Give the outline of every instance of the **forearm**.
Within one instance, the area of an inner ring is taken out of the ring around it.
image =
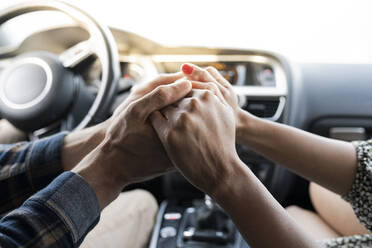
[[[109,157],[111,156],[109,151],[107,151],[107,141],[102,142],[71,170],[84,178],[86,182],[90,185],[96,194],[101,210],[103,209],[118,196],[127,183],[122,180],[118,180],[115,174],[118,171],[113,168],[113,159]],[[111,161],[108,164],[107,161]],[[126,163],[123,160],[122,163]]]
[[[234,167],[236,169],[232,176],[222,184],[218,191],[213,193],[212,197],[229,215],[249,245],[253,247],[284,247],[288,248],[293,247],[317,247],[317,244],[308,237],[292,219],[255,176],[240,160]]]
[[[355,149],[351,143],[325,138],[291,127],[273,122],[263,120],[252,116],[248,114],[240,114],[240,126],[237,130],[237,139],[239,143],[249,147],[258,153],[304,177],[321,185],[339,194],[345,194],[350,188],[354,180],[357,166],[357,159]]]
[[[87,128],[83,130],[70,133],[65,137],[62,149],[61,157],[61,161],[63,170],[67,171],[73,168],[88,154],[97,147],[99,143],[103,140],[107,126],[109,125],[107,121],[97,125]]]

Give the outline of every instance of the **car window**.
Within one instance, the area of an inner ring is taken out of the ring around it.
[[[168,0],[148,1],[144,0],[128,1],[107,0],[103,1],[79,0],[67,0],[67,1],[89,12],[102,22],[114,27],[133,32],[167,45],[177,45],[244,48],[251,49],[268,50],[283,54],[290,59],[303,62],[314,62],[367,63],[372,62],[372,32],[369,31],[372,20],[370,13],[372,2],[368,0],[328,0],[300,1],[280,0],[258,0],[254,1],[238,0],[223,1],[203,0],[176,1]],[[1,0],[0,7],[4,7],[17,1],[11,0]]]

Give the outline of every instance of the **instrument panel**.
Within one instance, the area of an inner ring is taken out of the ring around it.
[[[179,71],[182,64],[187,62],[195,64],[201,67],[213,66],[231,83],[238,94],[252,96],[273,96],[278,97],[287,95],[287,79],[283,68],[278,61],[270,57],[255,55],[154,55],[146,57],[148,59],[128,56],[122,58],[122,70],[126,78],[130,77],[135,81],[139,83],[145,81],[144,78],[149,79],[149,70],[155,76],[159,73],[173,73]]]
[[[206,67],[211,66],[216,68],[225,78],[228,81],[233,85],[238,86],[247,86],[270,87],[275,87],[275,77],[274,70],[271,65],[267,64],[261,64],[250,62],[193,62],[200,67]],[[178,71],[182,63],[178,62],[163,62],[158,66],[161,68],[167,73],[170,73]]]
[[[180,71],[180,68],[183,63],[192,63],[204,68],[210,66],[215,67],[232,85],[238,97],[238,102],[240,107],[253,114],[260,117],[276,121],[281,117],[285,105],[287,94],[287,78],[283,68],[278,60],[269,56],[257,55],[153,55],[144,57],[134,56],[122,56],[121,59],[123,76],[119,85],[119,89],[126,89],[133,85],[147,82],[155,77],[158,73],[172,73]]]

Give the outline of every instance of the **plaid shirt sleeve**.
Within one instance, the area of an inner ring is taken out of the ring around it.
[[[100,208],[95,193],[84,179],[72,172],[63,172],[60,163],[61,149],[65,134],[60,134],[49,138],[29,143],[25,142],[12,145],[0,145],[0,207],[2,212],[14,209],[0,220],[0,247],[78,247],[86,235],[95,225],[99,219]]]
[[[61,157],[61,150],[64,138],[67,133],[62,133],[50,137],[33,142],[24,142],[8,145],[0,145],[0,215],[20,206],[25,200],[35,193],[49,184],[56,177],[63,172],[60,161]]]
[[[54,180],[48,186],[29,198],[22,206],[14,210],[0,220],[0,247],[8,248],[19,247],[78,247],[81,243],[87,234],[99,221],[100,208],[94,191],[84,179],[75,173],[69,172],[64,172]]]

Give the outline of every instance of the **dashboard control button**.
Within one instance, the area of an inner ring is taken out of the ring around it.
[[[168,238],[175,237],[177,233],[176,229],[174,227],[168,226],[167,227],[163,227],[160,231],[160,234],[161,238]]]
[[[258,73],[257,78],[258,76],[258,81],[259,81],[261,86],[266,87],[275,87],[275,75],[273,69],[270,67],[262,67]]]
[[[182,215],[179,213],[175,212],[173,213],[165,213],[164,215],[164,219],[167,220],[177,220],[181,219]]]

